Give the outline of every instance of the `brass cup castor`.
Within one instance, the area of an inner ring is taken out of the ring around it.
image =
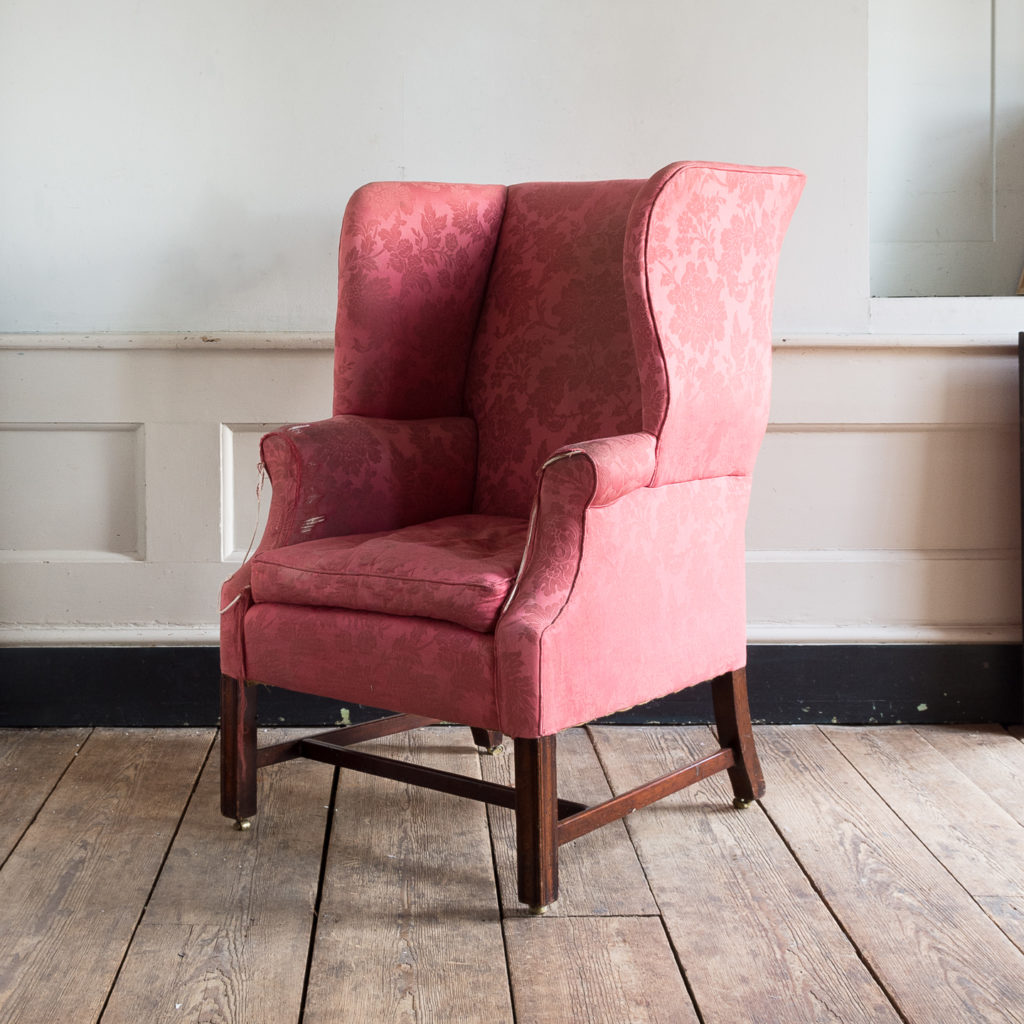
[[[247,831],[252,829],[252,818],[245,818],[243,819],[236,819],[234,825],[235,829],[239,831]]]
[[[736,796],[738,797],[734,797],[733,804],[734,808],[742,810],[749,807],[754,801],[752,798],[745,798]]]

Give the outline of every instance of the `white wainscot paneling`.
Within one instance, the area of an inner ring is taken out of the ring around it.
[[[3,527],[15,553],[0,562],[0,642],[46,645],[61,643],[216,643],[219,584],[241,559],[269,510],[269,483],[265,483],[257,517],[258,439],[267,428],[330,414],[331,339],[221,336],[214,342],[188,336],[155,339],[99,336],[91,339],[59,338],[0,344],[0,405],[8,421],[0,432],[10,494],[29,495],[41,514],[28,516],[24,502]],[[1017,640],[1020,630],[1016,352],[1009,340],[832,337],[779,339],[776,349],[772,420],[755,476],[748,535],[748,608],[752,643]]]
[[[752,642],[841,642],[1017,640],[1020,633],[1020,520],[1016,358],[1010,345],[905,344],[900,339],[866,341],[830,339],[828,343],[781,345],[777,351],[773,417],[757,466],[748,529],[748,608]]]
[[[136,423],[106,425],[93,423],[25,424],[0,424],[0,479],[4,480],[5,499],[0,508],[0,561],[95,561],[144,558],[143,431]]]
[[[864,429],[840,425],[778,425],[768,431],[757,468],[748,537],[749,550],[821,550],[943,551],[1009,551],[1018,543],[1019,511],[1012,498],[1017,486],[1012,470],[1019,448],[1015,430],[1003,427],[893,424]]]
[[[219,587],[245,552],[255,523],[257,447],[263,421],[296,422],[330,415],[331,359],[330,336],[206,335],[96,335],[88,336],[0,336],[0,408],[8,422],[0,425],[0,455],[11,498],[4,502],[4,543],[15,548],[0,558],[0,644],[217,643]],[[261,507],[269,505],[269,485]]]

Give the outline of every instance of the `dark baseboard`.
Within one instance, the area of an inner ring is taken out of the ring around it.
[[[980,722],[1018,723],[1023,717],[1021,646],[1017,644],[956,645],[767,645],[750,647],[748,673],[752,714],[756,722],[781,724],[808,723],[866,724]],[[121,727],[209,726],[218,722],[218,651],[209,647],[102,647],[94,648],[0,648],[0,727],[116,726]],[[258,704],[263,725],[328,725],[362,721],[379,714],[372,709],[263,687]],[[711,715],[709,687],[698,686],[613,716],[610,722],[684,724],[709,722]]]

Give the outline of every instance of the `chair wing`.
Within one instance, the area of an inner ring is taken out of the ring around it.
[[[758,168],[696,163],[673,164],[652,177],[639,192],[631,212],[625,257],[626,292],[643,389],[643,428],[658,436],[658,464],[654,483],[750,473],[767,423],[770,387],[772,302],[776,269],[783,238],[803,187],[804,175],[787,168]]]
[[[345,210],[339,256],[339,296],[335,334],[334,413],[407,419],[462,415],[466,368],[504,209],[506,187],[405,182],[369,184],[356,192]]]

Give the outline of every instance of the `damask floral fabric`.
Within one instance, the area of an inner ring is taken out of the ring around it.
[[[744,530],[750,485],[748,477],[729,477],[632,490],[604,507],[586,504],[595,487],[594,469],[585,459],[566,458],[545,468],[527,563],[512,600],[495,629],[499,721],[510,735],[544,735],[681,689],[746,664]]]
[[[437,620],[360,611],[279,604],[254,604],[245,621],[246,677],[252,681],[396,712],[408,712],[491,729],[499,728],[494,689],[494,636]]]
[[[505,202],[506,187],[424,183],[374,183],[359,189],[349,202],[343,223],[339,259],[339,297],[336,327],[334,412],[393,418],[422,418],[462,414],[466,366]]]
[[[290,426],[266,435],[261,441],[261,456],[273,487],[272,508],[256,554],[319,538],[398,528],[415,523],[469,511],[475,478],[476,430],[474,422],[463,417],[403,421],[339,415],[328,420]],[[221,593],[221,669],[234,678],[246,678],[243,627],[246,612],[252,602],[251,579],[253,563],[248,561],[225,583]]]
[[[641,392],[624,291],[622,256],[628,211],[642,181],[525,184],[510,187],[500,236],[470,364],[466,390],[468,408],[479,429],[478,480],[474,510],[494,514],[527,516],[536,492],[536,473],[544,461],[562,445],[631,432],[641,429]]]
[[[768,419],[771,353],[771,312],[776,267],[784,234],[803,188],[804,175],[786,168],[755,168],[687,163],[669,166],[643,186],[631,212],[625,255],[627,294],[644,394],[643,428],[659,436],[656,483],[751,472]]]
[[[476,427],[472,420],[461,416],[423,420],[387,420],[355,416],[336,416],[328,420],[290,426],[263,436],[260,453],[273,487],[273,503],[260,549],[277,548],[318,538],[391,529],[469,511],[475,475]]]
[[[610,504],[631,490],[649,485],[656,466],[656,439],[653,435],[641,432],[594,440],[566,446],[555,452],[553,458],[566,454],[585,456],[592,466],[595,478],[594,493],[589,505],[597,507]]]

